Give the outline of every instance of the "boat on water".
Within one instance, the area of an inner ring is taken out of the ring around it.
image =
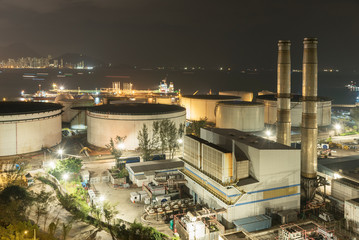
[[[36,74],[34,73],[24,73],[22,77],[25,78],[32,78],[36,77]]]

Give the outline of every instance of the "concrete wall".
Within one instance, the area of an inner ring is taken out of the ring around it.
[[[12,115],[6,116],[0,116],[0,156],[5,156],[28,153],[38,151],[43,147],[51,147],[60,143],[62,138],[61,127],[61,110],[56,110],[48,112],[29,114]]]
[[[317,116],[318,126],[327,126],[331,124],[331,101],[320,101],[322,102],[317,102],[317,108],[318,114]],[[277,102],[272,100],[267,100],[257,99],[257,102],[263,102],[265,106],[264,111],[264,123],[269,124],[275,124],[277,120]],[[299,127],[301,126],[302,116],[302,102],[291,102],[291,121],[292,127]]]
[[[182,123],[183,125],[185,122],[185,111],[178,112],[174,113],[151,115],[122,115],[110,114],[94,113],[87,111],[87,123],[88,127],[87,134],[87,141],[91,144],[96,146],[105,148],[105,145],[109,143],[111,138],[115,138],[117,136],[126,137],[125,143],[125,149],[130,150],[135,150],[138,146],[138,141],[137,139],[138,133],[142,128],[144,123],[147,125],[149,132],[152,132],[152,126],[154,121],[159,121],[167,119],[174,121],[177,127]]]
[[[223,104],[219,103],[216,109],[216,127],[221,128],[231,128],[247,132],[260,131],[264,130],[264,105],[231,105]]]

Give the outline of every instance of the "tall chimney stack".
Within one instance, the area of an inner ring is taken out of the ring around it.
[[[290,147],[291,143],[291,118],[290,109],[291,105],[290,101],[291,93],[291,65],[290,50],[291,42],[287,40],[279,40],[278,43],[278,54],[277,77],[277,142],[281,143]]]
[[[301,165],[302,187],[304,191],[303,194],[307,202],[313,199],[317,185],[317,137],[318,133],[317,126],[317,88],[318,82],[317,78],[318,72],[317,47],[318,42],[317,38],[304,38],[303,67],[303,78],[302,93],[303,97],[301,137]]]

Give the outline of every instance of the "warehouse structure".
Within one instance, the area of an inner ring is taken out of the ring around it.
[[[239,96],[216,95],[185,95],[180,98],[180,105],[186,108],[186,118],[189,120],[198,120],[206,118],[208,122],[214,123],[216,120],[215,113],[215,109],[218,102],[223,101],[229,101],[240,100]]]
[[[221,101],[217,103],[215,114],[216,120],[216,127],[221,128],[231,128],[242,131],[249,132],[261,131],[264,130],[264,104],[255,102],[235,101]]]
[[[275,94],[270,94],[264,95],[257,96],[256,101],[259,102],[264,103],[264,122],[267,124],[276,124],[277,120],[277,99]],[[324,97],[318,97],[317,108],[317,118],[318,126],[327,126],[331,124],[331,112],[332,100],[328,98]],[[302,105],[303,103],[301,95],[292,95],[291,100],[291,108],[290,106],[291,114],[291,123],[292,127],[300,127],[302,119]]]
[[[124,145],[126,150],[135,150],[138,146],[138,133],[142,128],[145,123],[150,133],[152,132],[153,122],[168,119],[174,122],[178,126],[185,123],[186,108],[175,105],[156,104],[134,103],[125,103],[123,104],[109,104],[92,107],[87,109],[87,122],[88,126],[87,135],[87,140],[90,144],[104,148],[109,143],[111,138],[116,138],[116,136],[125,137]]]
[[[29,102],[0,102],[0,156],[7,156],[28,153],[38,151],[45,147],[52,147],[60,143],[62,138],[61,131],[61,119],[62,105],[51,103]]]
[[[223,214],[223,222],[230,227],[234,220],[264,214],[267,208],[277,210],[300,209],[300,151],[272,141],[233,129],[206,128],[201,130],[201,138],[186,136],[184,140],[184,150],[183,159],[185,163],[183,172],[187,181],[187,186],[195,201],[204,203],[215,209],[224,208],[228,211]]]

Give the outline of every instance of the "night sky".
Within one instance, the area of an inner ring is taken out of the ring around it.
[[[23,43],[45,57],[49,53],[55,56],[68,52],[81,53],[116,63],[163,65],[196,65],[209,66],[224,65],[275,68],[276,60],[277,40],[282,39],[292,40],[293,67],[300,66],[302,51],[302,41],[304,37],[319,37],[319,60],[322,67],[334,67],[349,69],[359,68],[359,0],[344,0],[338,1],[330,0],[290,1],[248,0],[244,1],[179,0],[96,0],[89,1],[80,0],[0,0],[0,47],[15,43]]]

